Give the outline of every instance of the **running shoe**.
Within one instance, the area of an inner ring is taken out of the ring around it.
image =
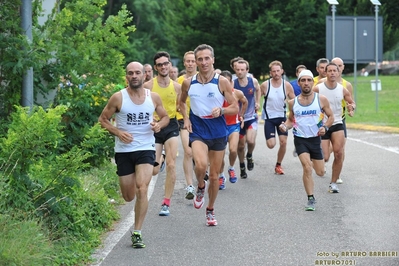
[[[207,187],[207,181],[205,181],[205,187],[202,189],[197,189],[197,191],[194,196],[193,203],[194,207],[197,209],[203,208],[202,207],[205,201],[205,194]]]
[[[195,190],[194,186],[190,185],[185,189],[186,191],[186,193],[185,198],[189,200],[192,200],[194,198]]]
[[[338,178],[336,182],[338,184],[342,184],[343,182],[344,181],[340,178]]]
[[[229,177],[229,181],[232,183],[236,183],[237,181],[237,177],[234,169],[229,169],[228,171]]]
[[[226,188],[225,183],[225,181],[226,179],[224,175],[222,176],[220,176],[219,179],[219,190],[224,190]]]
[[[207,209],[206,212],[206,220],[207,218],[206,225],[209,226],[216,226],[217,224],[217,219],[216,221],[214,211],[211,211]]]
[[[297,157],[298,155],[296,151],[296,149],[294,149],[293,152],[293,157]]]
[[[305,208],[306,211],[315,211],[315,206],[316,200],[314,198],[310,198],[307,203],[307,204]]]
[[[147,246],[143,243],[142,236],[140,233],[136,232],[135,232],[131,235],[131,239],[133,244],[132,243],[133,248],[144,248]]]
[[[170,212],[169,210],[169,206],[165,204],[163,204],[161,208],[161,211],[159,212],[159,216],[169,216]]]
[[[282,167],[280,166],[282,165],[279,165],[275,167],[275,174],[280,175],[284,175],[284,171]]]
[[[251,157],[246,156],[248,157],[246,157],[247,161],[247,167],[248,171],[252,171],[254,167],[254,163],[252,155]]]
[[[329,192],[332,193],[339,193],[339,189],[336,183],[331,183],[329,186]]]
[[[247,174],[245,170],[245,167],[240,167],[240,176],[242,179],[246,179],[247,178]]]

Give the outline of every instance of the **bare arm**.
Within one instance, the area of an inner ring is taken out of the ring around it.
[[[351,96],[351,93],[346,89],[343,90],[344,98],[344,99],[347,103],[349,117],[350,116],[352,117],[354,115],[354,111],[356,107],[356,103],[354,101]]]
[[[257,79],[253,78],[253,80],[255,88],[255,111],[257,112],[259,110],[260,106],[261,91],[259,83]]]
[[[98,120],[102,127],[106,129],[108,131],[113,135],[117,136],[121,141],[125,143],[129,143],[133,141],[133,136],[129,133],[125,131],[120,130],[112,124],[110,120],[114,114],[120,110],[122,101],[122,96],[121,92],[117,92],[112,95],[107,104],[104,108],[101,114],[98,119]]]
[[[265,81],[260,85],[261,95],[264,96],[267,94],[268,88],[268,82],[267,80]]]
[[[187,110],[186,102],[188,95],[188,91],[190,84],[191,81],[189,79],[185,79],[182,84],[181,87],[181,92],[179,102],[179,108],[184,120],[184,128],[186,128],[190,133],[192,132],[192,128],[191,123],[187,115],[186,108]]]
[[[295,119],[293,111],[294,99],[292,99],[288,101],[288,107],[289,111],[288,115],[287,120],[280,125],[279,128],[281,132],[285,132],[292,128],[295,121]]]
[[[155,111],[157,114],[159,118],[159,121],[155,122],[156,121],[151,122],[152,130],[156,133],[158,133],[160,130],[168,125],[170,121],[170,119],[166,111],[163,106],[163,104],[159,95],[160,94],[154,93],[156,92],[151,92],[152,101],[153,101],[155,107]]]
[[[334,115],[329,103],[328,99],[324,95],[320,95],[319,93],[319,98],[321,107],[324,113],[327,117],[328,118],[326,122],[325,122],[323,126],[331,127],[334,121]],[[324,127],[320,127],[319,129],[319,133],[322,137],[326,132],[326,130]]]
[[[239,113],[240,118],[243,118],[248,106],[248,101],[244,94],[241,90],[237,90],[235,89],[234,91],[234,95],[241,104],[241,110],[239,110],[240,115]]]
[[[225,98],[229,105],[229,106],[224,109],[224,114],[231,115],[237,114],[239,110],[237,99],[235,98],[231,89],[231,86],[229,82],[226,78],[220,76],[219,81],[219,86]],[[221,113],[221,109],[222,108],[217,107],[215,108],[214,108],[212,112],[213,114],[215,109],[220,109]],[[219,113],[219,117],[222,114]]]
[[[286,95],[288,98],[290,100],[295,98],[295,95],[294,90],[292,86],[289,82],[285,81],[284,80],[286,89]]]
[[[176,94],[176,110],[178,111],[180,110],[179,105],[179,101],[181,93],[181,85],[178,83],[174,81],[174,86]]]

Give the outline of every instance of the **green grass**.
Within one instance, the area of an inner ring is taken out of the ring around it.
[[[378,111],[376,107],[376,92],[371,90],[371,84],[370,80],[374,80],[376,76],[361,77],[357,77],[357,85],[355,90],[354,81],[354,77],[344,77],[354,85],[354,90],[357,107],[354,117],[347,116],[347,123],[372,125],[377,126],[386,126],[399,128],[399,76],[379,76],[382,90],[378,92]]]
[[[357,128],[364,128],[365,124],[369,130],[374,130],[372,126],[387,127],[388,132],[399,132],[399,76],[380,76],[382,90],[378,92],[378,112],[376,108],[376,92],[371,90],[371,83],[370,81],[375,79],[375,76],[370,76],[366,77],[360,76],[357,77],[357,85],[355,89],[354,76],[345,76],[344,78],[351,82],[354,88],[354,92],[356,92],[356,97],[354,94],[354,100],[356,100],[357,108],[354,117],[347,116],[347,121],[348,127]],[[263,106],[263,96],[261,99],[261,106]]]

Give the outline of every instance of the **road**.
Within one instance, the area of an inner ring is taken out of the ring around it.
[[[289,137],[287,151],[283,164],[286,174],[282,176],[274,175],[277,148],[271,150],[267,149],[264,138],[262,125],[260,125],[254,157],[255,167],[246,180],[240,179],[234,184],[227,182],[227,190],[220,191],[214,209],[219,226],[208,228],[205,224],[205,209],[194,209],[192,202],[184,199],[185,187],[182,165],[183,152],[181,148],[177,162],[177,180],[171,204],[171,214],[168,218],[158,216],[163,195],[164,172],[154,178],[151,184],[149,208],[143,229],[143,239],[147,246],[144,250],[131,248],[130,232],[133,221],[133,203],[126,204],[121,209],[123,218],[104,239],[104,246],[93,255],[100,266],[129,265],[302,265],[399,265],[399,134],[391,134],[369,131],[349,130],[346,148],[346,155],[342,174],[343,184],[339,185],[340,193],[331,195],[328,191],[331,171],[331,161],[328,166],[326,177],[319,177],[314,174],[315,184],[316,212],[307,212],[303,210],[307,200],[302,181],[302,169],[298,158],[292,156],[293,146],[292,135]]]

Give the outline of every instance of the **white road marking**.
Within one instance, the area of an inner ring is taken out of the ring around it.
[[[371,146],[375,147],[388,151],[398,154],[399,154],[399,147],[387,147],[372,143],[358,139],[348,137],[347,139],[361,143]]]
[[[91,257],[96,261],[92,266],[99,266],[112,250],[115,246],[129,229],[134,225],[134,219],[135,213],[133,208],[128,214],[128,215],[118,222],[114,231],[111,231],[107,237],[103,242],[103,248],[97,250]],[[148,190],[148,200],[150,199],[153,193],[154,189],[157,179],[158,175],[152,177]]]

